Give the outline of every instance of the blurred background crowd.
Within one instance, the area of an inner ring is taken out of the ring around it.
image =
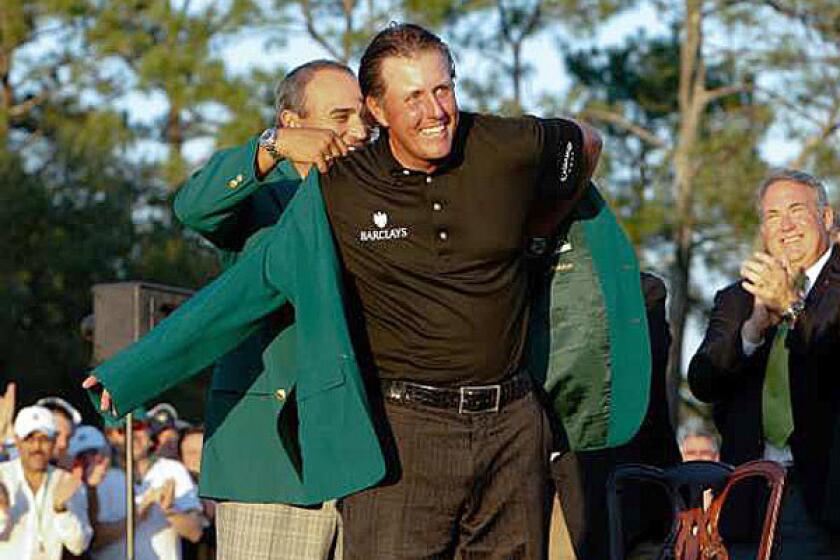
[[[124,421],[108,424],[102,429],[81,423],[81,414],[61,397],[44,397],[31,406],[15,408],[15,386],[10,383],[0,403],[0,433],[4,437],[0,465],[0,533],[4,538],[3,557],[111,560],[126,558],[126,427]],[[135,501],[134,557],[138,559],[173,560],[206,560],[215,557],[214,534],[214,503],[198,498],[197,485],[201,464],[202,428],[182,421],[172,404],[162,403],[135,413],[132,421],[133,444],[132,448]]]

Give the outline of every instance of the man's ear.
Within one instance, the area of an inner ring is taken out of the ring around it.
[[[385,116],[385,112],[382,106],[374,96],[366,96],[365,103],[369,113],[380,126],[386,127],[390,126]]]
[[[824,211],[824,215],[825,227],[830,231],[832,230],[835,224],[835,217],[833,209],[830,205],[827,205]]]
[[[296,128],[301,127],[301,117],[295,112],[287,109],[283,109],[280,113],[277,120],[280,127],[291,128]]]

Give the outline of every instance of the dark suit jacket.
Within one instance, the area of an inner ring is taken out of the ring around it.
[[[840,528],[840,372],[837,367],[840,356],[840,250],[834,246],[829,259],[807,297],[805,310],[788,336],[791,395],[795,429],[790,440],[795,466],[808,509],[815,520]],[[705,338],[690,364],[688,377],[692,391],[702,401],[713,403],[714,420],[722,437],[721,460],[735,465],[762,457],[764,445],[761,414],[764,373],[775,330],[766,334],[764,344],[749,357],[744,356],[740,330],[752,311],[753,297],[736,282],[717,294]]]

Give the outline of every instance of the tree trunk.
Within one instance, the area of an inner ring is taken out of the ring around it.
[[[692,253],[692,238],[694,231],[693,193],[696,171],[693,153],[699,136],[700,122],[705,106],[705,68],[702,56],[702,0],[685,0],[685,16],[680,56],[680,75],[678,96],[680,119],[677,141],[674,154],[674,197],[676,205],[674,232],[674,258],[670,270],[670,292],[669,317],[673,338],[669,356],[667,387],[672,424],[677,425],[680,399],[679,390],[682,381],[682,365],[684,336],[687,317],[690,310],[690,296]]]

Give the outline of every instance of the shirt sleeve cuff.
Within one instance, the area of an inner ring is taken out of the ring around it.
[[[748,357],[752,356],[755,352],[764,342],[763,337],[758,343],[754,343],[746,339],[743,333],[743,330],[741,330],[741,340],[742,348],[744,356]]]

